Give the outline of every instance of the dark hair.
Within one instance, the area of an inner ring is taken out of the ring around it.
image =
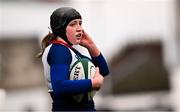
[[[64,40],[69,44],[71,45],[71,44],[68,40],[66,36],[66,28],[69,22],[74,19],[81,19],[81,16],[79,12],[78,12],[74,9],[70,7],[61,7],[63,8],[59,8],[54,11],[53,12],[50,17],[50,24],[52,32],[52,33],[50,32],[44,37],[41,44],[42,50],[37,56],[37,57],[41,57],[45,49],[50,43],[50,41],[55,40],[58,38],[56,37],[60,37]]]

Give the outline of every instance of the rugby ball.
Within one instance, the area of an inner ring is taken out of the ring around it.
[[[83,58],[78,60],[77,60],[72,66],[70,70],[70,78],[68,79],[73,80],[78,80],[89,79],[93,78],[93,77],[95,74],[95,65],[88,59]],[[84,96],[84,94],[77,94],[79,95],[74,95],[73,97],[75,100],[80,102]],[[93,91],[88,92],[88,98],[89,100],[93,98],[96,92],[96,91],[93,90]]]

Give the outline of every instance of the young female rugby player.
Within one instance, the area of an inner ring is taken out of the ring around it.
[[[42,51],[40,56],[42,56],[42,60],[44,68],[44,73],[47,83],[50,95],[53,101],[52,106],[52,111],[71,111],[69,110],[76,111],[96,111],[93,99],[87,99],[87,93],[93,90],[99,90],[103,83],[104,76],[109,75],[109,70],[107,64],[104,57],[95,44],[92,39],[84,30],[81,25],[82,21],[81,14],[74,9],[70,7],[63,7],[55,10],[50,17],[50,25],[53,33],[49,33],[42,41]],[[91,57],[89,58],[94,64],[97,68],[96,69],[95,75],[93,79],[77,80],[69,80],[69,71],[73,63],[77,60],[81,58],[88,58],[76,50],[73,46],[78,44],[88,49],[89,53]],[[77,101],[71,96],[78,94],[83,94],[85,95],[81,101]]]

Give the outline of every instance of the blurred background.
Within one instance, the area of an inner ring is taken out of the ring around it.
[[[43,38],[49,31],[49,17],[54,10],[62,6],[68,6],[73,7],[79,11],[83,18],[83,27],[91,36],[107,60],[111,73],[110,75],[106,77],[103,87],[94,97],[97,110],[112,111],[167,111],[180,112],[180,53],[179,49],[180,35],[180,25],[179,21],[180,17],[180,0],[0,0],[0,111],[34,112],[41,111],[45,112],[51,110],[51,100],[47,90],[46,83],[44,78],[41,60],[35,57],[40,50],[40,43]],[[86,49],[81,49],[82,53],[88,54]]]

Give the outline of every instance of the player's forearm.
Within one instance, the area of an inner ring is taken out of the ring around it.
[[[87,79],[89,80],[68,80],[60,81],[52,82],[53,90],[53,92],[56,94],[60,94],[58,95],[63,94],[67,95],[70,94],[76,94],[85,93],[89,92],[92,88],[91,80]]]
[[[108,75],[109,73],[109,69],[106,61],[102,54],[100,52],[100,55],[96,57],[92,57],[92,61],[95,65],[95,66],[99,67],[100,73],[101,74],[104,76]]]
[[[96,57],[100,55],[100,52],[96,45],[93,43],[94,44],[90,44],[87,48],[89,52],[92,57]]]

